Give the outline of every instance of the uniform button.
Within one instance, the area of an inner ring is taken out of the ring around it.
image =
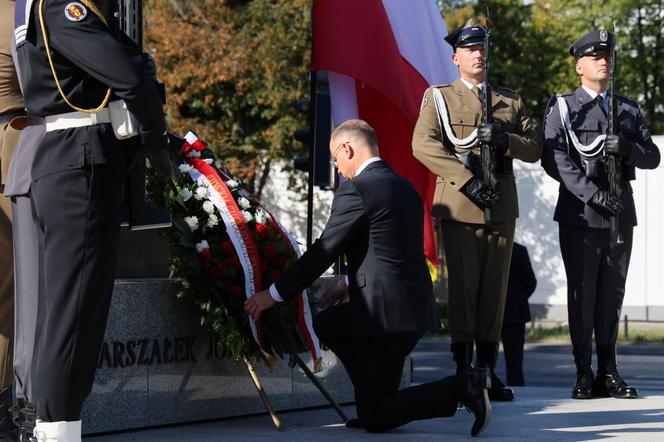
[[[450,182],[451,185],[455,185],[455,182]]]
[[[578,196],[583,198],[585,196],[582,194],[578,194],[580,195]]]

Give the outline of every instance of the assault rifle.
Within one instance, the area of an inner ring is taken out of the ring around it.
[[[487,7],[486,20],[486,30],[484,40],[484,86],[480,91],[480,98],[482,111],[481,116],[481,124],[489,124],[493,121],[492,114],[492,109],[491,88],[489,84],[490,37],[490,21],[489,10]],[[480,143],[480,158],[483,183],[495,192],[497,186],[495,149],[492,145],[485,143]],[[493,212],[492,208],[488,207],[484,209],[484,220],[487,225],[493,224]]]
[[[615,33],[614,35],[614,45],[611,54],[611,63],[609,83],[609,90],[607,96],[608,119],[607,136],[618,135],[618,131],[616,127],[616,111],[614,89],[616,66]],[[604,153],[607,171],[609,188],[609,192],[619,200],[622,192],[621,184],[622,178],[622,163],[621,159],[614,155],[608,155]],[[618,213],[609,217],[610,232],[610,246],[614,247],[623,243],[624,241],[618,229]]]

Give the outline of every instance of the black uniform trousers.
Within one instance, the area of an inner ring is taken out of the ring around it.
[[[86,164],[80,168],[61,171],[34,180],[32,184],[33,208],[39,231],[40,268],[38,322],[33,370],[38,417],[46,421],[79,421],[83,403],[92,387],[100,346],[104,335],[117,263],[120,222],[122,171],[105,164]]]
[[[519,323],[503,323],[501,335],[503,346],[503,351],[505,359],[506,377],[507,386],[524,386],[525,382],[523,368],[525,337],[525,323],[521,322]]]
[[[372,432],[384,432],[416,420],[453,416],[457,408],[458,402],[454,395],[455,376],[447,377],[439,381],[399,390],[400,383],[405,359],[415,346],[421,334],[417,332],[401,333],[357,339],[353,334],[350,303],[344,303],[329,308],[316,315],[313,322],[315,331],[322,342],[334,352],[344,365],[354,386],[357,414],[360,421],[366,430]]]
[[[568,300],[568,315],[571,339],[574,346],[592,346],[592,336],[594,331],[596,345],[614,345],[616,341],[633,239],[633,227],[621,228],[624,243],[611,250],[609,243],[610,230],[559,224],[559,233],[561,252],[567,276]]]

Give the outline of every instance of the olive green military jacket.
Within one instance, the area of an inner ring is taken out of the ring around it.
[[[481,104],[478,97],[458,78],[453,84],[432,86],[425,92],[419,117],[414,130],[412,145],[414,156],[437,176],[432,212],[436,216],[440,216],[444,219],[476,224],[484,224],[483,211],[467,198],[460,190],[474,175],[456,156],[464,150],[451,143],[441,128],[433,96],[434,87],[441,91],[448,110],[450,123],[454,136],[460,139],[468,137],[481,123]],[[492,87],[493,122],[508,133],[508,149],[505,156],[528,162],[536,162],[541,156],[542,146],[520,96],[509,89]],[[518,205],[515,181],[512,175],[498,177],[499,185],[504,197],[494,206],[493,214],[495,221],[513,220],[518,217]],[[478,145],[471,150],[476,156],[480,154]]]

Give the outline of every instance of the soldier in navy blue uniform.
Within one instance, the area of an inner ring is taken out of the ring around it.
[[[554,218],[559,224],[560,245],[567,276],[569,326],[578,378],[571,393],[576,400],[598,397],[634,398],[638,396],[637,388],[627,384],[618,373],[616,358],[616,341],[632,244],[633,229],[637,222],[630,181],[635,177],[634,168],[653,169],[659,165],[660,153],[652,140],[638,105],[624,97],[615,96],[615,117],[617,134],[608,135],[607,88],[610,81],[614,36],[606,31],[591,31],[574,43],[569,50],[576,61],[576,71],[581,80],[581,86],[573,92],[555,95],[549,102],[544,125],[544,149],[542,164],[549,175],[561,183]],[[609,192],[606,158],[610,155],[615,156],[622,168],[621,198]],[[618,229],[624,240],[623,244],[610,245],[609,217],[618,215]],[[593,331],[597,356],[597,373],[595,377],[591,365]]]
[[[46,123],[46,133],[38,147],[32,167],[32,209],[38,224],[40,261],[39,304],[33,367],[34,393],[38,418],[34,433],[38,440],[59,441],[81,441],[81,407],[92,386],[98,355],[106,324],[117,263],[123,176],[128,162],[139,148],[144,148],[154,168],[165,174],[170,174],[165,121],[161,99],[145,58],[134,43],[122,34],[113,18],[116,1],[18,0],[16,21],[17,48],[26,107],[32,120]],[[109,105],[123,105],[133,114],[135,130],[115,131]]]

